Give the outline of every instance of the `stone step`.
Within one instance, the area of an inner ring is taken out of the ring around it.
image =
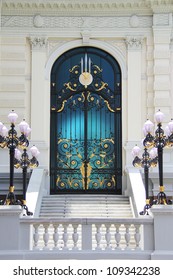
[[[45,218],[43,217],[50,218],[48,217],[57,218],[79,218],[77,217],[84,218],[90,217],[97,218],[95,217],[106,218],[129,218],[133,217],[131,206],[128,197],[121,195],[48,195],[43,197],[40,210],[40,217]]]
[[[97,199],[98,200],[103,200],[107,199],[112,200],[128,200],[128,197],[123,195],[97,195],[91,194],[93,195],[88,195],[84,194],[86,195],[47,195],[42,198],[45,199],[56,199],[54,200],[58,199],[62,200],[63,199],[74,200],[83,198],[81,199],[85,200],[89,200],[87,199],[94,200],[96,197]]]

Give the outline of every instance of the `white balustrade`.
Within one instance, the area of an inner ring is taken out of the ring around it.
[[[33,250],[69,250],[90,250],[94,251],[101,250],[106,252],[108,250],[113,251],[120,250],[118,251],[131,250],[145,250],[145,244],[142,243],[143,237],[143,227],[145,227],[145,233],[148,225],[150,229],[153,224],[153,219],[151,218],[135,219],[137,218],[129,219],[62,219],[58,219],[52,220],[35,218],[31,219],[23,218],[25,219],[21,219],[21,223],[27,223],[33,225]]]
[[[136,242],[136,249],[140,249],[140,242],[141,238],[140,229],[140,225],[135,225],[135,233],[134,237]]]
[[[112,225],[107,224],[106,227],[106,232],[105,236],[106,242],[106,248],[107,250],[111,249],[111,239],[110,226]]]
[[[35,224],[33,225],[34,229],[33,239],[34,245],[33,244],[34,249],[40,249],[38,248],[39,234],[39,229],[40,225],[39,224]]]
[[[97,244],[97,245],[96,249],[99,250],[101,249],[101,244],[100,244],[102,236],[101,231],[101,226],[102,225],[98,224],[96,226],[96,232],[95,237]]]
[[[125,234],[126,248],[126,249],[130,249],[129,248],[130,243],[131,235],[129,232],[130,225],[128,224],[126,225],[125,226],[126,231]]]
[[[120,224],[116,224],[115,227],[116,228],[115,237],[116,245],[116,249],[120,249],[121,234],[120,233]]]
[[[43,247],[44,250],[48,249],[49,235],[49,224],[42,225],[44,226],[44,232],[43,236],[44,244],[44,249]]]
[[[156,205],[151,208],[152,216],[144,216],[140,218],[112,219],[114,218],[88,218],[54,219],[26,217],[20,217],[21,209],[16,206],[1,206],[0,216],[1,222],[1,242],[0,255],[6,257],[8,252],[16,252],[16,257],[20,253],[23,259],[31,259],[32,253],[37,258],[41,257],[45,258],[48,251],[52,258],[62,258],[67,259],[71,258],[80,259],[86,259],[91,253],[93,258],[99,258],[103,259],[114,258],[124,259],[125,257],[132,259],[136,258],[141,259],[156,259],[160,258],[161,254],[165,256],[165,259],[169,259],[172,252],[171,242],[172,234],[172,225],[173,205]],[[9,220],[15,227],[15,234],[10,232],[10,240],[8,234],[5,234]],[[167,226],[169,230],[165,232]],[[160,244],[161,238],[163,242]]]
[[[77,243],[78,243],[79,235],[77,231],[78,229],[78,225],[73,225],[73,233],[72,237],[74,245],[73,250],[78,250]]]
[[[62,249],[67,250],[68,249],[67,244],[68,240],[68,236],[67,229],[68,225],[65,224],[64,227],[63,240],[64,244],[64,248]]]
[[[59,238],[58,227],[60,225],[55,223],[53,226],[54,228],[53,238],[54,244],[54,248],[52,249],[57,250],[58,248],[58,242]]]

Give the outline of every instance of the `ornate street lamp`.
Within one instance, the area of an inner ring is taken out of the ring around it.
[[[29,146],[29,142],[27,138],[31,131],[31,129],[24,119],[23,121],[19,123],[19,127],[21,134],[18,138],[17,133],[15,129],[15,124],[17,120],[18,116],[14,111],[13,109],[11,113],[9,113],[8,118],[11,124],[11,127],[9,131],[8,130],[4,125],[4,124],[0,122],[0,147],[2,148],[6,148],[6,146],[9,150],[10,158],[10,181],[9,192],[7,195],[5,200],[0,202],[2,203],[0,204],[11,205],[18,205],[25,206],[23,202],[17,199],[15,194],[14,191],[14,173],[15,153],[15,149],[18,148],[25,150]]]
[[[146,149],[149,149],[154,147],[157,148],[158,152],[158,158],[159,178],[159,194],[158,192],[157,199],[152,203],[159,204],[170,204],[171,202],[172,201],[168,201],[164,192],[163,179],[163,148],[166,147],[172,147],[173,145],[173,120],[170,121],[165,129],[166,135],[164,135],[164,131],[162,128],[162,124],[164,116],[164,114],[159,110],[155,115],[155,119],[157,124],[157,128],[155,132],[155,136],[152,135],[154,124],[149,120],[146,121],[143,129],[145,137],[143,141],[143,144]]]
[[[40,153],[36,147],[34,146],[30,148],[30,150],[32,157],[30,160],[26,149],[23,150],[23,153],[21,153],[19,149],[16,148],[15,150],[14,167],[18,169],[19,168],[23,169],[22,170],[23,178],[23,197],[22,204],[23,202],[23,207],[26,211],[27,215],[32,215],[33,213],[28,211],[28,207],[26,205],[26,200],[27,182],[27,169],[30,168],[32,169],[38,167],[39,163],[37,159],[37,158]]]
[[[132,163],[134,167],[140,167],[144,168],[144,180],[145,184],[146,200],[146,205],[144,206],[144,210],[139,213],[142,215],[148,215],[148,210],[151,206],[149,196],[148,186],[149,182],[148,183],[149,175],[149,168],[152,167],[156,167],[158,159],[157,152],[157,148],[155,148],[153,147],[148,153],[148,149],[145,147],[144,146],[144,151],[141,159],[139,156],[141,149],[136,145],[132,150],[132,154],[134,158],[133,162]]]

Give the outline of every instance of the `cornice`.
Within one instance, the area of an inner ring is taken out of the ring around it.
[[[0,0],[1,14],[4,15],[31,15],[35,14],[61,16],[89,16],[98,16],[102,15],[104,16],[134,13],[144,15],[150,15],[154,13],[173,13],[173,0],[86,0],[37,0]]]
[[[155,13],[172,13],[173,11],[173,0],[146,0],[149,4],[154,14]]]
[[[106,15],[118,13],[129,13],[129,11],[134,12],[149,14],[150,12],[150,1],[144,0],[87,0],[89,1],[83,0],[72,0],[74,1],[68,0],[39,0],[41,1],[35,0],[2,0],[2,15],[30,15],[34,13],[58,15],[65,15],[63,14],[70,15],[92,15],[94,16],[104,14]]]

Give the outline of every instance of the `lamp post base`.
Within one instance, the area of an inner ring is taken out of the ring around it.
[[[15,194],[14,191],[14,186],[10,186],[9,189],[9,193],[7,195],[5,200],[3,204],[6,205],[21,205],[21,201],[17,199]]]
[[[33,215],[33,213],[29,211],[27,205],[26,204],[26,200],[22,200],[22,204],[21,205],[24,210],[25,210],[26,214],[26,215],[23,213],[23,216],[31,216]]]
[[[150,203],[150,199],[146,199],[146,205],[144,206],[144,210],[139,213],[141,215],[149,215],[149,212],[148,212],[151,207]]]
[[[19,200],[17,199],[15,194],[14,191],[14,186],[10,186],[9,188],[9,192],[4,200],[0,200],[0,205],[19,205],[24,209],[26,214],[22,214],[25,216],[32,216],[33,214],[33,213],[29,211],[27,206],[26,204],[26,200]]]
[[[160,186],[159,188],[159,192],[157,196],[157,200],[156,198],[153,202],[153,204],[158,205],[166,205],[170,204],[168,205],[172,204],[172,201],[168,199],[167,198],[165,193],[164,192],[164,186]]]

